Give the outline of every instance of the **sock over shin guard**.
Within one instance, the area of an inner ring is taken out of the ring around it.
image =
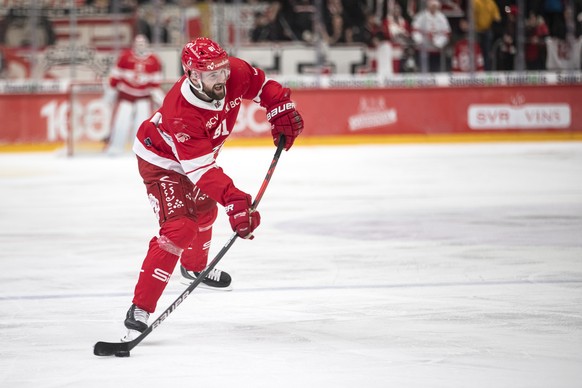
[[[200,230],[197,237],[188,248],[183,251],[180,260],[183,267],[190,271],[201,272],[207,265],[209,249],[211,244],[212,226]]]
[[[199,223],[198,233],[196,237],[182,254],[180,260],[183,267],[190,271],[201,272],[207,265],[209,250],[211,245],[212,231],[212,226],[217,217],[217,209],[215,206],[211,211],[201,214],[198,221]]]
[[[198,228],[198,224],[194,221],[188,218],[182,218],[177,220],[166,222],[160,230],[160,237],[154,237],[150,242],[148,251],[142,265],[142,267],[134,293],[133,303],[149,313],[154,313],[158,301],[164,290],[173,272],[178,260],[183,252],[197,236]]]

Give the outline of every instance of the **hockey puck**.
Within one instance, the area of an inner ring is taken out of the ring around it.
[[[130,351],[119,350],[121,351],[117,351],[115,354],[116,357],[130,357]]]

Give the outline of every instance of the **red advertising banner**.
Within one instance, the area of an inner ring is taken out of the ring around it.
[[[363,135],[393,136],[398,135],[419,135],[438,136],[442,135],[550,133],[570,133],[579,138],[582,132],[582,86],[574,85],[519,86],[377,89],[326,89],[294,90],[293,97],[307,125],[301,138],[339,136],[347,138]],[[71,122],[70,107],[74,103],[73,126],[76,140],[101,141],[109,135],[110,112],[99,93],[79,94],[73,99],[66,93],[46,94],[0,94],[0,113],[4,119],[3,128],[0,132],[0,144],[31,143],[64,143],[69,136]],[[232,138],[253,139],[270,137],[270,127],[265,117],[265,111],[256,103],[244,101]]]
[[[410,89],[361,89],[296,91],[293,96],[307,123],[305,135],[391,135],[408,134],[437,135],[484,132],[565,131],[582,131],[582,86],[526,86],[508,87],[469,87]]]

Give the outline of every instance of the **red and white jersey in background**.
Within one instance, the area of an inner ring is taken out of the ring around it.
[[[226,95],[224,99],[206,102],[196,97],[192,91],[187,77],[183,76],[168,92],[161,106],[151,119],[140,126],[134,144],[133,149],[137,156],[152,164],[162,168],[175,171],[185,175],[206,194],[224,206],[235,189],[232,181],[216,163],[216,159],[224,143],[233,130],[243,100],[252,100],[264,107],[270,107],[279,102],[289,99],[289,89],[283,87],[275,81],[267,80],[263,71],[238,58],[229,57],[231,75],[226,84]]]
[[[404,17],[399,17],[395,18],[393,15],[389,15],[382,21],[382,25],[385,36],[387,36],[390,41],[399,45],[405,42],[410,36],[411,28],[409,24]]]
[[[452,72],[470,72],[470,48],[469,43],[467,39],[463,39],[456,42],[454,46],[454,52],[452,58]],[[475,67],[475,71],[484,71],[484,60],[480,46],[476,42],[474,45]]]
[[[133,101],[137,99],[146,98],[150,97],[154,89],[158,89],[162,80],[161,63],[157,56],[153,54],[149,54],[144,56],[137,56],[132,50],[128,49],[122,52],[115,67],[111,70],[109,82],[112,87],[118,91],[118,98]]]

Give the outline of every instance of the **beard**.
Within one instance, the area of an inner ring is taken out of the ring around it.
[[[220,100],[224,98],[226,93],[226,91],[225,84],[215,84],[212,88],[208,88],[205,86],[203,90],[206,95],[214,100]]]

